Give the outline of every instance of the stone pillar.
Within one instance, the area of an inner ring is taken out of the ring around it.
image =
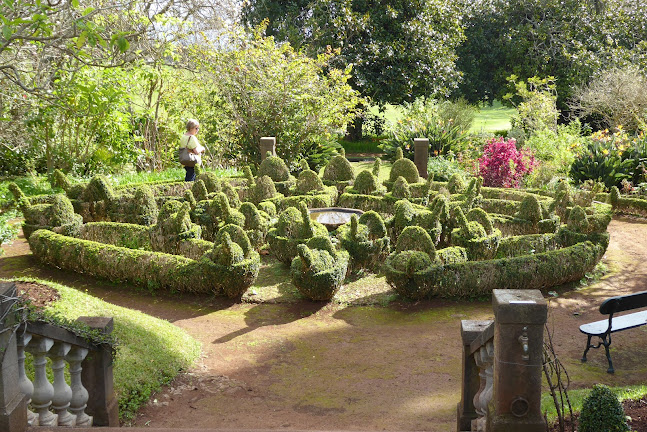
[[[118,404],[114,391],[114,385],[112,355],[110,347],[102,347],[96,351],[91,351],[83,361],[81,375],[83,384],[88,391],[89,397],[86,412],[93,417],[93,426],[119,427]],[[113,318],[103,317],[84,317],[78,317],[78,321],[83,323],[106,334],[110,334],[114,326]]]
[[[428,174],[427,167],[428,169],[429,147],[429,139],[423,138],[414,138],[414,162],[418,170],[420,176],[426,179],[428,178]]]
[[[260,139],[260,143],[261,161],[263,161],[267,156],[268,151],[274,156],[276,156],[276,137],[263,137]]]
[[[541,412],[540,404],[541,398],[544,324],[547,318],[547,304],[539,290],[517,290],[495,289],[493,293],[493,306],[495,317],[494,342],[495,351],[494,370],[494,396],[488,408],[488,432],[511,432],[515,431],[534,432],[545,432],[546,424]]]
[[[480,387],[479,370],[476,364],[474,355],[472,355],[470,345],[492,321],[461,320],[461,334],[463,345],[463,357],[462,361],[463,367],[463,372],[461,392],[461,400],[458,404],[457,409],[457,431],[471,431],[471,423],[477,416],[473,401]]]
[[[12,331],[3,331],[0,336],[0,431],[7,432],[24,432],[27,428],[27,410],[26,397],[19,389],[19,369],[16,338]],[[15,315],[8,311],[15,306],[16,287],[14,283],[0,283],[0,318],[5,317],[4,321],[0,321],[0,330],[15,327]]]

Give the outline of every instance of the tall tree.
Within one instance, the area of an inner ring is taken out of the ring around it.
[[[646,3],[633,0],[516,0],[482,0],[477,2],[465,1],[463,7],[466,41],[458,50],[458,69],[465,75],[457,93],[472,102],[500,98],[509,90],[506,78],[513,74],[524,80],[534,76],[554,76],[556,80],[559,109],[567,109],[566,103],[575,88],[588,82],[602,69],[629,64],[645,65],[647,54],[647,27],[644,22],[647,11]]]
[[[288,41],[297,49],[303,48],[313,57],[330,49],[339,50],[339,55],[331,59],[331,65],[342,69],[349,65],[353,67],[352,86],[379,106],[388,103],[397,104],[412,100],[419,96],[434,96],[448,93],[458,82],[459,74],[455,67],[455,49],[462,40],[463,36],[459,14],[453,3],[439,0],[381,0],[377,1],[359,0],[301,0],[289,1],[267,0],[251,0],[244,4],[241,15],[243,21],[252,26],[260,24],[263,20],[268,19],[267,35],[273,35],[279,41]],[[361,137],[361,121],[357,124]]]

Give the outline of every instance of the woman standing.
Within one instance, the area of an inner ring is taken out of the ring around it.
[[[205,149],[199,142],[196,136],[199,130],[199,122],[194,119],[188,119],[186,126],[186,133],[181,137],[179,149],[180,153],[180,160],[186,171],[185,181],[195,181],[195,166],[201,164],[201,154],[204,153]],[[195,155],[194,157],[190,157],[191,161],[183,161],[182,154],[183,150],[191,155]]]

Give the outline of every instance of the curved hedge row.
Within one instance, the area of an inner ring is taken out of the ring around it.
[[[536,289],[555,286],[581,279],[588,272],[593,269],[604,253],[608,244],[609,235],[605,233],[594,236],[590,240],[560,249],[529,255],[524,255],[510,258],[439,265],[433,265],[423,270],[409,275],[386,264],[384,268],[388,283],[393,284],[414,283],[418,288],[418,296],[465,297],[475,297],[489,293],[494,289]]]
[[[206,258],[195,260],[176,255],[132,249],[64,236],[47,230],[39,230],[30,235],[29,242],[33,254],[42,262],[64,269],[117,281],[126,281],[153,290],[162,288],[184,292],[206,293],[210,292],[221,293],[215,282],[220,279],[214,264]]]

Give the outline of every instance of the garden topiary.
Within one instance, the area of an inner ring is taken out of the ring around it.
[[[536,196],[532,195],[526,195],[522,200],[519,206],[519,211],[515,215],[517,218],[527,220],[531,222],[533,226],[537,224],[543,218],[542,211],[540,204]]]
[[[132,219],[132,223],[147,226],[153,225],[157,222],[158,208],[154,195],[150,187],[143,185],[138,187],[132,200],[131,205],[127,206],[125,213]]]
[[[405,158],[401,158],[394,162],[390,172],[389,182],[394,183],[400,175],[409,183],[418,183],[420,178],[418,170],[414,162],[410,160]]]
[[[105,176],[98,175],[92,178],[85,188],[80,197],[81,200],[86,202],[109,201],[115,198],[114,190]]]
[[[625,432],[630,431],[622,405],[612,391],[607,386],[600,384],[596,384],[587,398],[584,400],[579,420],[578,432]]]
[[[179,250],[179,242],[183,240],[192,239],[201,239],[202,231],[200,226],[192,222],[189,215],[190,209],[190,205],[186,202],[181,202],[174,200],[170,200],[165,203],[160,210],[156,224],[151,227],[150,233],[151,247],[153,251],[177,254]]]
[[[290,174],[287,166],[284,161],[280,158],[276,156],[270,156],[263,160],[259,167],[257,174],[257,177],[265,176],[269,176],[274,182],[284,182],[290,180]]]
[[[183,195],[183,199],[187,202],[188,202],[191,208],[191,209],[195,209],[197,202],[191,190],[189,189],[188,189],[184,191]]]
[[[469,259],[473,261],[484,260],[493,258],[496,254],[502,235],[500,230],[492,228],[491,223],[487,214],[484,215],[478,211],[472,214],[474,220],[468,220],[459,206],[454,209],[454,217],[457,223],[458,228],[454,229],[451,234],[451,244],[466,248]],[[489,234],[486,228],[482,223],[484,223],[490,231]]]
[[[395,241],[403,230],[407,227],[413,224],[416,213],[411,203],[408,200],[404,199],[396,202],[393,208],[394,215],[391,221],[391,236]]]
[[[255,205],[249,202],[246,202],[241,205],[239,210],[245,217],[244,229],[251,242],[255,247],[259,247],[263,245],[269,228],[269,223],[270,217],[264,212],[259,211]]]
[[[212,172],[205,172],[196,177],[196,181],[200,180],[203,181],[206,188],[209,193],[220,192],[221,188],[220,181],[216,174]]]
[[[609,200],[610,203],[614,208],[617,207],[621,197],[618,187],[614,186],[610,189]]]
[[[368,170],[364,170],[360,172],[355,180],[352,190],[356,193],[368,195],[378,192],[379,190],[377,178]]]
[[[296,190],[297,194],[301,195],[305,195],[311,193],[320,191],[324,191],[324,185],[322,181],[316,173],[312,170],[306,169],[300,173],[297,181]]]
[[[371,171],[374,176],[379,179],[379,177],[381,166],[381,159],[378,157],[377,157],[374,162],[372,167],[372,171]]]
[[[337,238],[339,238],[341,245],[350,255],[352,268],[356,270],[362,268],[376,270],[389,252],[390,239],[387,235],[386,229],[383,221],[379,214],[373,211],[363,213],[359,219],[356,215],[352,216],[350,222],[339,227],[336,232]]]
[[[355,178],[355,174],[350,162],[346,159],[344,155],[337,155],[332,158],[323,170],[322,178],[325,185],[333,185],[337,187],[339,191],[343,191],[344,188],[352,183]]]
[[[459,173],[454,173],[450,178],[447,184],[447,189],[451,194],[455,194],[462,193],[466,188],[465,182],[463,178]]]
[[[412,299],[423,299],[427,294],[432,286],[420,283],[422,277],[432,266],[436,257],[436,252],[430,236],[420,227],[412,226],[406,228],[398,239],[395,251],[387,257],[383,267],[387,282],[402,296]]]
[[[574,206],[570,211],[568,217],[567,226],[569,230],[579,233],[585,233],[589,232],[589,224],[585,210],[579,206]]]
[[[193,184],[191,188],[191,190],[193,194],[196,201],[200,201],[207,200],[208,198],[208,191],[205,184],[203,180],[196,180]]]
[[[213,269],[217,277],[214,281],[218,289],[222,291],[228,298],[238,298],[249,288],[258,275],[260,267],[260,255],[251,248],[250,241],[241,227],[234,225],[226,225],[220,231],[214,243],[214,248],[207,254],[207,258],[215,265]]]
[[[257,178],[254,185],[249,194],[250,201],[257,205],[262,201],[274,198],[280,195],[277,191],[273,180],[268,176],[265,175]]]
[[[400,199],[407,198],[407,199],[411,198],[411,192],[409,184],[405,178],[400,175],[396,180],[393,186],[392,193],[392,197]]]
[[[315,301],[327,301],[331,299],[341,286],[347,271],[349,256],[347,251],[335,251],[329,238],[325,236],[310,238],[306,244],[299,244],[297,248],[298,254],[291,263],[291,272],[292,282],[305,297]]]
[[[276,225],[268,231],[267,239],[272,253],[279,261],[289,265],[297,254],[297,245],[305,242],[310,238],[317,236],[327,236],[328,232],[324,225],[310,219],[307,207],[301,202],[298,209],[294,207],[289,207],[279,214]]]

